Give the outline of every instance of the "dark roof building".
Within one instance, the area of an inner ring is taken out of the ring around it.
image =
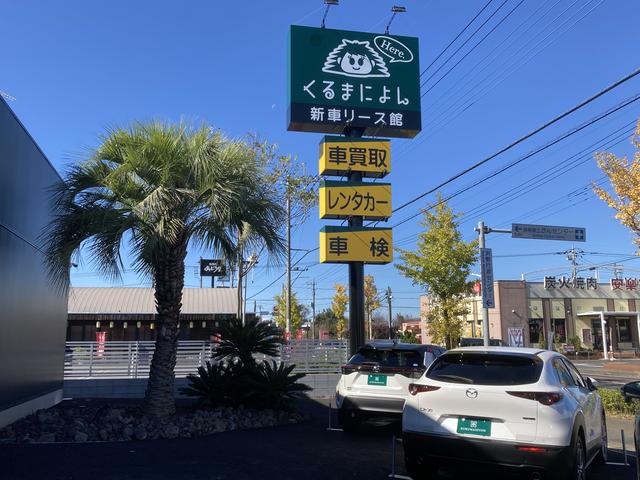
[[[156,308],[153,288],[107,287],[74,287],[69,291],[67,341],[120,341],[155,340]],[[237,313],[237,290],[230,288],[185,288],[183,292],[179,340],[208,340],[217,324],[234,317]]]

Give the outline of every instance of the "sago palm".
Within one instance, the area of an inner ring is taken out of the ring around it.
[[[128,128],[110,130],[100,138],[100,146],[84,161],[72,167],[55,195],[59,211],[45,234],[49,271],[56,282],[64,288],[68,285],[70,264],[78,258],[81,249],[86,251],[99,270],[108,277],[118,279],[123,268],[122,246],[128,244],[136,272],[153,277],[157,312],[157,338],[145,399],[148,414],[165,415],[175,412],[173,393],[178,327],[184,281],[184,263],[188,248],[195,246],[233,258],[237,248],[237,240],[241,238],[245,249],[261,244],[272,254],[280,254],[284,245],[276,227],[282,224],[283,212],[268,183],[264,181],[264,163],[252,146],[240,141],[230,141],[205,126],[199,128],[153,122],[133,124]]]
[[[238,318],[223,323],[217,328],[215,333],[220,339],[212,357],[219,360],[240,361],[243,367],[249,369],[256,364],[254,355],[263,355],[273,357],[279,355],[279,346],[283,340],[279,329],[273,325],[255,320],[246,320],[245,324]]]

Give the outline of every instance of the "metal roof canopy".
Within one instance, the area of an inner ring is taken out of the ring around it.
[[[102,314],[157,314],[154,288],[124,287],[72,287],[69,293],[68,314],[83,314],[87,315]],[[185,288],[183,292],[181,314],[230,314],[235,315],[237,311],[237,289],[225,288]]]

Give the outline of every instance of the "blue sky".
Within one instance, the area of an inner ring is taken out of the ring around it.
[[[97,135],[107,126],[154,118],[203,120],[235,137],[254,131],[307,164],[309,172],[317,172],[317,146],[321,134],[286,132],[286,43],[289,24],[319,26],[323,11],[321,0],[274,0],[270,2],[69,1],[43,2],[2,2],[0,89],[17,99],[8,102],[60,172],[87,147],[95,146]],[[394,201],[398,205],[513,141],[638,67],[637,5],[631,0],[507,0],[499,12],[438,72],[438,66],[505,0],[495,0],[461,38],[423,77],[427,90],[514,7],[518,8],[422,99],[423,132],[413,140],[392,140]],[[632,235],[614,219],[610,210],[590,192],[589,183],[602,177],[588,153],[606,137],[617,143],[640,113],[639,101],[452,200],[452,207],[466,213],[460,225],[466,238],[471,239],[478,219],[503,228],[512,222],[586,226],[588,242],[576,245],[589,253],[580,262],[595,264],[625,259],[611,254],[633,254]],[[408,13],[396,17],[391,33],[419,37],[423,70],[483,6],[487,0],[405,0]],[[497,278],[519,278],[520,274],[558,266],[554,274],[567,274],[568,262],[559,253],[571,247],[568,243],[518,240],[499,234],[489,236]],[[477,170],[442,189],[449,195],[640,92],[638,77]],[[393,0],[344,0],[328,14],[328,28],[383,32]],[[310,302],[310,280],[318,283],[318,309],[329,305],[333,282],[347,282],[347,266],[318,265],[316,252],[300,261],[307,268],[293,286],[304,303]],[[390,285],[395,292],[394,312],[417,313],[419,290],[389,266],[366,266],[381,290]],[[266,268],[265,258],[250,280],[249,296],[266,311],[281,284],[259,292],[283,272],[281,267]],[[307,223],[294,231],[294,248],[316,248],[321,223],[315,210]],[[85,255],[85,261],[72,275],[74,285],[106,285]],[[411,249],[419,226],[415,218],[394,229],[395,244]],[[390,224],[406,219],[434,199],[433,195],[395,214]],[[627,276],[640,276],[640,261],[624,261]],[[149,285],[133,273],[125,274],[123,285]],[[632,150],[626,138],[609,149],[622,155]],[[208,252],[191,251],[186,262],[191,267]],[[194,268],[187,269],[187,286],[199,285]],[[611,271],[601,270],[604,279]]]

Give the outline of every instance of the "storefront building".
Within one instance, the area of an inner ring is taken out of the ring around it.
[[[68,307],[67,341],[132,341],[155,340],[157,320],[154,292],[153,288],[93,287],[76,287],[70,289]],[[185,288],[183,292],[181,316],[179,326],[179,340],[210,340],[216,327],[223,321],[227,321],[237,315],[237,289],[227,288]],[[247,313],[247,318],[252,318],[255,313]]]
[[[489,310],[490,337],[501,339],[509,345],[520,346],[546,346],[551,340],[556,344],[579,344],[579,348],[603,351],[606,342],[607,351],[619,352],[632,351],[640,347],[638,332],[640,321],[640,278],[614,278],[608,283],[598,282],[596,278],[578,277],[574,278],[548,276],[541,282],[502,280],[494,282],[496,308]],[[465,336],[482,337],[482,305],[480,296],[468,297],[468,313],[465,318]],[[427,338],[427,319],[429,299],[426,295],[421,300],[421,310],[423,338]],[[603,339],[603,325],[606,335]]]

